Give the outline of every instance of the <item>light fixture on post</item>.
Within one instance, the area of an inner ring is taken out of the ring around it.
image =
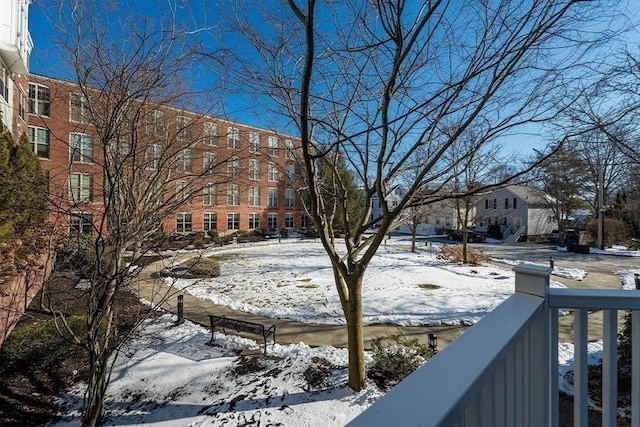
[[[438,339],[437,335],[433,333],[429,333],[428,336],[428,346],[431,351],[435,354],[438,352],[437,349],[437,345]]]

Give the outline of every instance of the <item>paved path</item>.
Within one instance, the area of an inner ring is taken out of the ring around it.
[[[168,312],[177,314],[177,295],[184,294],[184,318],[209,328],[208,314],[210,314],[269,325],[275,324],[277,342],[281,344],[304,343],[311,346],[331,345],[337,347],[347,347],[346,327],[342,326],[311,324],[268,318],[228,308],[206,300],[200,299],[167,286],[157,277],[157,272],[169,265],[194,256],[194,254],[174,254],[169,258],[151,264],[143,269],[137,281],[138,293],[140,297],[157,305]],[[428,333],[438,334],[438,348],[442,349],[466,330],[467,326],[425,326],[409,327],[384,324],[364,327],[366,347],[370,348],[371,339],[382,336],[400,333],[406,336],[419,338],[423,342],[427,342]],[[569,287],[582,288],[620,288],[620,279],[616,276],[600,273],[589,273],[584,280],[580,281],[559,278],[552,275],[552,279],[564,283]],[[601,337],[602,316],[596,313],[589,315],[589,340],[595,340]],[[572,333],[573,315],[561,317],[559,331],[561,341],[572,342]],[[511,266],[501,265],[510,270]]]

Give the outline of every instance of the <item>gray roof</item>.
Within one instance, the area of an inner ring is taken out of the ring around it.
[[[519,198],[525,200],[530,206],[534,205],[541,206],[547,206],[554,198],[541,190],[536,188],[519,185],[510,185],[504,188],[509,191]]]

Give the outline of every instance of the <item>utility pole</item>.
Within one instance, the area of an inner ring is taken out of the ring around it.
[[[599,168],[598,185],[598,212],[597,245],[599,249],[604,249],[603,233],[604,223],[604,183],[604,165],[600,161],[598,167]]]

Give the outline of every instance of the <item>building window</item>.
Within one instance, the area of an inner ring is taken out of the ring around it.
[[[87,100],[82,94],[70,93],[69,120],[75,123],[87,123],[90,116],[89,113],[89,105]]]
[[[77,133],[71,133],[70,138],[70,157],[72,162],[77,163],[88,163],[92,162],[93,156],[93,139],[89,135]]]
[[[268,165],[268,180],[272,182],[277,182],[278,180],[278,166],[274,163],[270,162]]]
[[[203,194],[203,205],[208,206],[213,206],[217,204],[217,189],[216,184],[210,183],[203,186],[202,190]]]
[[[6,68],[1,64],[0,65],[0,97],[4,98],[7,102],[9,101],[8,90],[9,79],[9,74]]]
[[[285,192],[285,207],[294,207],[295,205],[295,190],[293,189],[286,189]]]
[[[268,141],[268,154],[272,156],[278,156],[279,142],[277,137],[273,136],[269,136]]]
[[[207,146],[219,146],[219,141],[217,124],[210,122],[205,122],[203,130],[203,144]]]
[[[70,214],[69,225],[69,230],[70,234],[92,234],[93,228],[93,222],[91,213],[79,212]]]
[[[151,144],[146,148],[145,157],[145,164],[147,169],[158,169],[159,163],[161,152],[161,146],[157,144]]]
[[[249,152],[252,153],[258,153],[260,149],[260,137],[259,133],[255,132],[250,132],[249,135]]]
[[[93,176],[89,174],[79,173],[70,173],[69,178],[69,200],[77,203],[88,202],[92,201]]]
[[[164,112],[157,110],[153,110],[147,114],[146,119],[146,130],[148,135],[165,135]]]
[[[240,162],[239,158],[235,157],[231,157],[227,162],[227,176],[231,178],[236,178],[239,176],[240,170]]]
[[[131,147],[130,143],[121,141],[114,141],[109,145],[108,154],[110,159],[118,163],[127,158],[131,153]]]
[[[176,216],[176,233],[187,233],[192,231],[192,213],[177,213]]]
[[[294,214],[292,213],[285,213],[285,228],[293,228],[294,226]]]
[[[215,213],[209,213],[205,212],[203,215],[203,231],[213,231],[217,230],[217,214]]]
[[[249,213],[249,224],[248,228],[251,230],[260,228],[260,214],[256,213]]]
[[[50,116],[50,90],[48,87],[36,84],[30,83],[29,86],[29,92],[28,96],[29,102],[29,111],[30,113],[42,116]]]
[[[517,198],[514,197],[513,200],[513,209],[517,209]]]
[[[295,148],[292,140],[285,140],[286,158],[287,159],[295,159]]]
[[[191,200],[191,192],[190,187],[188,182],[184,181],[176,181],[176,202],[188,204]]]
[[[191,151],[188,149],[183,149],[178,152],[176,163],[176,170],[179,172],[190,172],[192,168],[192,162]]]
[[[49,158],[49,151],[50,133],[48,129],[44,128],[29,126],[28,129],[28,135],[33,151],[41,158]]]
[[[285,166],[285,176],[286,182],[290,184],[294,182],[295,174],[295,165],[291,164]]]
[[[302,215],[301,220],[301,226],[302,228],[306,228],[310,227],[311,223],[310,218],[306,215]]]
[[[508,209],[509,207],[509,198],[505,198],[505,209]]]
[[[217,164],[217,155],[213,153],[207,152],[206,151],[203,155],[203,173],[206,174],[212,174]]]
[[[239,206],[240,204],[239,189],[239,185],[235,184],[228,184],[227,187],[227,205],[232,206]]]
[[[494,198],[493,201],[493,209],[497,209],[497,199]]]
[[[260,206],[260,187],[249,187],[248,196],[248,202],[249,206]]]
[[[178,140],[185,141],[192,141],[192,121],[188,118],[184,116],[180,116],[176,118],[176,136]]]
[[[255,181],[260,180],[260,160],[250,159],[249,162],[249,179]]]
[[[268,207],[277,207],[278,205],[278,189],[276,188],[269,188],[268,191]]]
[[[485,199],[485,209],[489,209],[489,199]]]
[[[228,213],[227,216],[227,230],[238,230],[239,228],[239,220],[240,216],[239,213]]]
[[[277,230],[278,228],[278,214],[276,213],[269,213],[267,219],[268,220],[267,227],[270,230]]]
[[[227,141],[228,143],[228,148],[235,149],[239,149],[240,147],[240,130],[236,128],[230,127],[228,129]]]

